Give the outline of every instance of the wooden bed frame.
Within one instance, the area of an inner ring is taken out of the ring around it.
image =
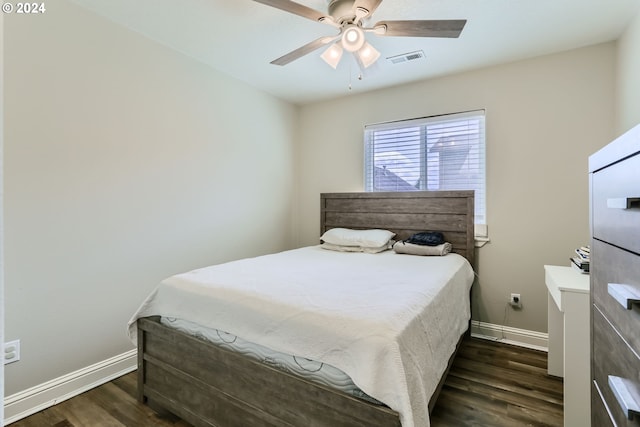
[[[400,426],[399,414],[387,407],[373,404],[330,388],[278,370],[237,353],[218,347],[203,340],[161,325],[157,316],[138,319],[138,398],[159,412],[171,412],[195,426],[237,427],[254,426],[310,426],[327,427],[376,426],[385,427]],[[474,202],[473,191],[437,192],[331,193],[321,194],[321,233],[331,228],[339,227],[360,229],[369,228],[382,228],[395,232],[398,239],[403,239],[418,231],[441,231],[453,247],[453,251],[465,256],[474,267]],[[448,367],[429,403],[429,410],[432,410],[449,368]],[[456,352],[449,359],[450,367]]]

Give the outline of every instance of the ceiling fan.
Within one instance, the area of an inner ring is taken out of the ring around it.
[[[328,0],[328,13],[324,13],[290,0],[254,0],[254,1],[315,21],[327,24],[339,30],[338,35],[321,37],[272,61],[271,64],[283,66],[324,46],[330,45],[328,49],[321,55],[322,59],[334,68],[336,68],[345,50],[353,54],[361,67],[366,68],[377,61],[380,54],[365,38],[365,33],[370,32],[380,36],[458,38],[467,20],[406,20],[380,21],[369,27],[364,27],[364,21],[368,20],[383,0]]]

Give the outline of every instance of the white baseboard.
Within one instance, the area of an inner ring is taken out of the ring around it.
[[[9,424],[64,401],[134,370],[137,368],[137,350],[133,349],[127,352],[36,386],[4,398],[4,425]]]
[[[475,337],[525,347],[548,352],[548,334],[540,332],[525,330],[501,325],[497,325],[473,320],[471,322],[471,335]]]

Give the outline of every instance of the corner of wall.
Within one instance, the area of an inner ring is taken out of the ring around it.
[[[631,19],[627,28],[617,42],[616,79],[615,122],[615,134],[620,135],[640,123],[640,100],[637,96],[640,91],[640,79],[636,76],[640,76],[640,6],[635,17]]]
[[[300,218],[301,188],[300,184],[302,172],[301,163],[301,143],[302,133],[300,115],[301,117],[301,107],[298,105],[294,105],[295,111],[295,118],[292,132],[293,136],[293,173],[294,181],[292,185],[291,223],[289,230],[291,238],[289,243],[291,247],[297,247],[301,246],[300,235]]]
[[[0,346],[4,347],[4,272],[3,227],[3,166],[4,162],[3,157],[4,113],[3,106],[3,102],[0,102]],[[4,53],[3,49],[4,43],[4,28],[3,15],[0,15],[0,69],[4,69]],[[0,401],[4,401],[4,364],[0,364]],[[0,79],[0,100],[4,100],[3,79]],[[0,420],[4,420],[3,407],[0,404]]]

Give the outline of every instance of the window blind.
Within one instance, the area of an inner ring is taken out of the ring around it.
[[[462,113],[451,114],[365,126],[364,134],[365,148],[365,191],[454,190],[475,190],[475,224],[486,224],[485,145],[485,113],[481,110]]]

